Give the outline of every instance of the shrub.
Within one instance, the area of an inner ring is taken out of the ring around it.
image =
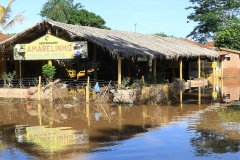
[[[42,73],[45,78],[46,78],[46,82],[49,83],[51,81],[52,81],[53,78],[55,74],[56,69],[55,68],[55,67],[48,64],[44,64],[46,65],[42,66]]]

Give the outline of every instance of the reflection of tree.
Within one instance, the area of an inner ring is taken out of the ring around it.
[[[214,153],[235,153],[240,151],[240,146],[239,125],[240,119],[238,115],[239,115],[239,111],[234,110],[226,108],[220,108],[218,109],[210,112],[206,112],[200,115],[198,119],[194,120],[195,126],[190,130],[195,130],[197,131],[196,136],[190,139],[190,144],[194,147],[196,156],[209,156]]]
[[[240,122],[240,118],[239,113],[240,115],[240,110],[236,110],[231,108],[221,108],[223,109],[219,109],[218,114],[221,119],[225,122]]]
[[[208,156],[212,154],[213,153],[229,153],[227,152],[235,153],[240,151],[240,140],[236,140],[232,139],[224,138],[224,134],[220,134],[209,131],[202,130],[198,130],[198,136],[190,139],[190,143],[194,148],[195,146],[195,156]]]

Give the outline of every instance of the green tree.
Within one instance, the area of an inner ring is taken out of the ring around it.
[[[15,33],[7,33],[6,35],[10,37],[14,36],[15,35],[17,34]]]
[[[235,21],[231,21],[224,26],[219,32],[217,32],[214,38],[215,46],[219,48],[221,47],[226,48],[237,50],[240,50],[240,25],[239,20]]]
[[[22,23],[24,19],[23,12],[24,14],[24,11],[17,14],[14,18],[9,21],[9,20],[11,17],[11,9],[12,3],[16,0],[10,0],[6,8],[0,5],[0,26],[2,29],[2,31],[4,31],[12,27],[17,23]]]
[[[163,37],[168,37],[168,35],[167,35],[163,32],[159,33],[155,33],[154,35],[160,36]]]
[[[233,19],[238,18],[239,14],[240,3],[239,0],[191,0],[189,1],[193,4],[185,9],[189,10],[193,10],[194,12],[192,13],[187,17],[189,21],[191,21],[198,22],[197,26],[194,27],[193,31],[191,31],[187,37],[192,37],[192,38],[200,43],[205,43],[208,39],[212,39],[215,33],[221,30],[221,26],[225,25],[228,21]]]
[[[62,22],[66,23],[68,21],[68,17],[72,9],[77,9],[82,8],[81,4],[79,3],[78,2],[75,6],[73,3],[73,0],[48,0],[43,6],[40,12],[40,16],[43,18],[49,18],[55,21]]]
[[[95,14],[95,13],[87,11],[86,9],[76,10],[78,9],[73,9],[72,8],[71,13],[69,17],[68,23],[71,24],[76,24],[84,26],[89,26],[99,28],[105,29],[109,29],[109,28],[105,26],[105,22],[106,23],[103,18],[98,15]]]
[[[89,26],[98,28],[109,29],[109,28],[105,26],[106,21],[105,23],[104,19],[92,12],[87,11],[86,9],[81,9],[84,7],[79,3],[75,4],[74,5],[73,0],[50,0],[44,4],[42,9],[40,12],[40,16],[42,16],[44,18],[49,18],[53,20],[70,24],[75,24],[85,26]]]

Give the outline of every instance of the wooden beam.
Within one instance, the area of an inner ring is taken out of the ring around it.
[[[122,88],[121,87],[121,66],[122,58],[120,57],[118,57],[118,89]]]
[[[198,56],[198,78],[202,77],[201,76],[201,73],[200,75],[201,71],[201,65],[200,56]]]
[[[182,57],[179,58],[180,71],[180,80],[182,80]]]
[[[93,61],[96,65],[97,61],[97,46],[98,45],[94,44],[94,54]],[[94,79],[97,80],[97,68],[98,67],[94,68]]]
[[[155,57],[153,60],[153,73],[156,77],[157,68],[156,70],[157,66],[157,61]]]

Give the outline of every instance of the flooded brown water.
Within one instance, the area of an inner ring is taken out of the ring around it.
[[[144,160],[149,159],[153,160],[158,159],[168,160],[207,159],[240,159],[240,120],[239,116],[240,112],[222,107],[217,101],[213,101],[211,95],[211,89],[205,90],[202,94],[202,104],[198,104],[197,95],[198,91],[186,92],[183,97],[185,103],[177,105],[159,105],[155,104],[141,105],[121,105],[92,103],[88,104],[77,102],[56,102],[52,103],[46,102],[41,102],[9,101],[1,101],[0,106],[0,159],[44,159],[100,160],[135,159]]]

